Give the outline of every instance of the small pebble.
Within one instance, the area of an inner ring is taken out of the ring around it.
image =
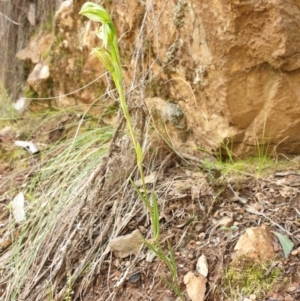
[[[129,282],[133,283],[137,283],[141,278],[141,277],[140,273],[136,273],[138,274],[131,275],[129,278]]]
[[[251,294],[249,297],[250,300],[256,300],[256,295],[255,294]]]
[[[199,231],[203,230],[203,225],[198,224],[198,225],[195,226],[195,230],[198,232],[201,232]]]
[[[185,170],[185,172],[186,176],[191,177],[191,173],[192,174],[190,170]]]
[[[130,261],[126,261],[125,263],[125,267],[129,267],[130,265]]]
[[[205,238],[205,234],[206,233],[202,232],[198,235],[199,239],[199,240],[203,240]]]
[[[190,253],[189,253],[187,257],[190,259],[193,259],[194,257],[194,255]]]
[[[290,285],[292,286],[288,287],[287,291],[291,293],[291,292],[295,292],[296,291],[298,287],[295,285]]]
[[[117,258],[114,262],[115,267],[119,267],[120,265],[120,260]]]
[[[143,234],[146,230],[146,228],[145,227],[141,225],[140,227],[139,225],[139,229]]]
[[[293,256],[297,256],[299,254],[299,250],[297,249],[296,249],[292,251],[291,254]]]
[[[219,220],[218,223],[219,226],[223,226],[227,227],[231,226],[233,222],[232,218],[228,217],[229,216],[225,216]]]

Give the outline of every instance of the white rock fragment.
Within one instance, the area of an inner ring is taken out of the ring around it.
[[[48,65],[47,65],[43,62],[38,62],[40,63],[36,64],[32,71],[29,75],[27,81],[28,85],[32,87],[35,91],[38,91],[38,85],[43,82],[44,82],[49,78],[50,74],[50,70]]]
[[[29,151],[30,153],[35,154],[39,153],[39,150],[36,144],[32,142],[25,141],[21,141],[17,140],[16,142],[15,140],[15,145],[21,147],[22,147]]]
[[[13,103],[13,105],[15,109],[18,113],[22,115],[27,108],[30,101],[28,101],[30,100],[24,97],[20,97],[17,101]]]
[[[146,262],[150,262],[149,263],[153,262],[153,261],[156,256],[156,255],[153,251],[149,250],[148,249],[146,256]]]
[[[233,219],[227,216],[225,216],[221,218],[218,222],[218,226],[230,227],[232,225],[233,221]]]
[[[196,270],[197,272],[205,277],[207,277],[208,273],[208,265],[206,257],[203,253],[199,258],[196,265]]]
[[[19,194],[15,196],[15,197],[11,203],[12,211],[13,216],[16,222],[19,223],[25,220],[26,220],[24,204],[25,202],[25,198],[23,192],[20,192]]]

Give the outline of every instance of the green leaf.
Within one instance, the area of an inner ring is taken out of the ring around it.
[[[173,284],[166,279],[165,277],[161,277],[161,278],[169,288],[175,292],[175,293],[180,299],[181,300],[185,300],[184,296],[182,294],[178,285],[178,283]]]
[[[115,57],[117,62],[121,69],[122,69],[122,67],[119,53],[118,44],[118,40],[115,28],[114,30],[115,34],[113,38],[113,40],[110,46],[111,47],[111,51],[114,52],[114,56],[113,54],[111,55]]]
[[[152,194],[153,208],[152,221],[153,223],[154,239],[157,240],[159,239],[160,230],[159,217],[159,213],[158,202],[156,196],[156,195],[152,190],[151,196]]]
[[[286,236],[274,231],[273,233],[276,235],[282,247],[286,258],[288,258],[288,257],[294,246],[293,242],[287,237]]]
[[[119,88],[122,88],[122,71],[121,67],[118,64],[114,59],[114,57],[113,59],[114,61],[114,68],[115,70],[117,83],[115,84],[117,84],[121,87]],[[113,57],[113,54],[112,56]]]
[[[166,241],[168,242],[168,247],[170,254],[171,261],[173,268],[174,266],[174,271],[176,271],[176,265],[174,253],[171,245],[169,242],[170,241]]]
[[[79,13],[80,14],[85,16],[91,20],[105,24],[107,23],[111,23],[111,19],[109,13],[100,5],[90,2],[86,2],[82,7]]]
[[[136,148],[137,162],[140,163],[142,163],[143,159],[143,152],[141,147],[139,143],[137,141]]]
[[[106,38],[106,40],[109,46],[111,47],[112,43],[113,45],[114,38],[116,35],[116,31],[114,27],[113,23],[109,22],[111,23],[104,24],[103,27],[103,33]]]

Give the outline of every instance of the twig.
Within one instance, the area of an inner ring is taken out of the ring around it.
[[[1,12],[0,11],[0,15],[1,15],[6,19],[12,23],[19,26],[19,25],[23,25],[20,23],[18,23],[14,21],[10,18]]]

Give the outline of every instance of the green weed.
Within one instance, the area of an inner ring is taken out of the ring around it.
[[[71,298],[72,292],[72,285],[71,276],[72,275],[68,274],[67,279],[68,286],[64,299],[64,301],[70,301],[73,299]]]

